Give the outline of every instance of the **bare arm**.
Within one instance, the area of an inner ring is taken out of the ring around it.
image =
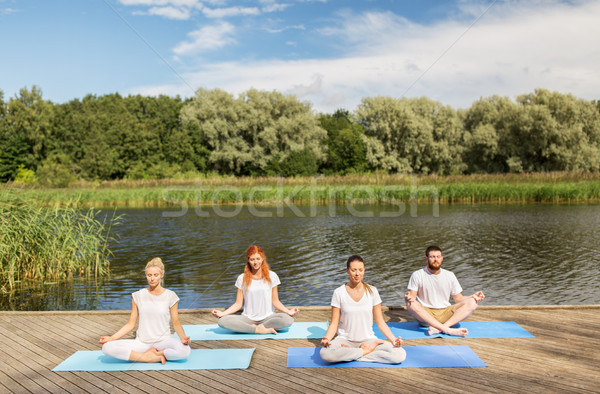
[[[237,290],[236,299],[235,303],[229,307],[229,308],[224,311],[220,311],[216,310],[216,309],[211,312],[213,316],[219,318],[227,315],[232,314],[238,311],[242,308],[243,304],[243,292],[242,290],[238,288]]]
[[[331,342],[337,331],[339,323],[340,317],[340,308],[334,307],[332,305],[332,312],[331,321],[324,337],[322,338],[321,343],[322,346],[326,347],[330,346]]]
[[[170,312],[171,318],[173,325],[175,331],[184,345],[189,345],[191,341],[189,336],[186,336],[183,328],[180,322],[178,314],[178,301],[170,308]]]
[[[458,294],[452,296],[453,299],[456,304],[457,304],[464,300],[465,298],[465,297],[462,293],[458,293]]]
[[[296,315],[299,311],[299,309],[297,308],[288,309],[281,303],[278,297],[278,293],[277,286],[272,287],[272,303],[275,308],[291,316],[292,316]]]
[[[381,304],[376,304],[378,305],[373,306],[373,318],[379,329],[388,340],[390,340],[395,347],[401,347],[403,344],[403,340],[399,337],[395,337],[387,324],[384,319],[381,307]]]
[[[132,307],[130,316],[128,322],[120,329],[114,334],[110,336],[101,336],[99,343],[103,344],[110,341],[119,339],[131,331],[135,326],[137,320],[138,314],[138,309],[136,304],[132,298]]]
[[[417,293],[417,291],[413,290],[408,290],[405,294],[405,300],[407,304],[411,302],[412,302],[416,301]]]
[[[485,296],[482,291],[479,291],[467,297],[460,293],[457,294],[452,296],[455,303],[459,303],[464,301],[467,298],[474,298],[477,303],[484,300]]]

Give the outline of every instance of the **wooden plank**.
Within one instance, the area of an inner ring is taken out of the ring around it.
[[[21,343],[20,353],[30,359],[32,363],[38,364],[40,369],[45,369],[48,371],[64,359],[57,356],[53,353],[60,348],[52,345],[53,341],[42,342],[42,346],[38,346],[33,342],[36,342],[34,334],[40,334],[34,329],[28,329],[14,333],[6,332],[7,339]],[[62,372],[60,373],[50,373],[49,375],[57,385],[62,387],[69,386],[66,382],[75,387],[78,387],[83,390],[88,391],[123,392],[123,391],[104,380],[94,379],[90,383],[89,379],[83,379],[70,372]],[[30,328],[26,324],[22,324],[20,328]]]
[[[125,323],[129,312],[35,313],[18,313],[0,312],[0,328],[5,334],[0,343],[12,354],[26,355],[20,359],[12,355],[8,359],[10,364],[0,363],[1,391],[29,392],[54,391],[59,386],[66,391],[147,392],[157,391],[204,392],[390,392],[418,391],[440,392],[457,391],[480,392],[490,391],[539,392],[584,392],[597,391],[600,368],[600,354],[594,351],[600,346],[600,341],[595,334],[600,327],[600,321],[597,317],[600,307],[587,308],[479,308],[469,320],[476,321],[504,320],[515,321],[537,337],[529,339],[431,339],[407,340],[407,345],[469,345],[490,367],[483,368],[367,369],[340,369],[286,368],[287,348],[291,346],[319,346],[319,339],[227,341],[194,341],[191,348],[257,348],[248,370],[218,370],[147,372],[132,371],[120,372],[72,372],[52,373],[50,369],[76,350],[99,349],[98,336],[113,333]],[[296,321],[327,321],[330,317],[330,307],[316,308],[303,308]],[[216,321],[208,312],[181,311],[182,324],[212,324]],[[384,308],[384,315],[387,321],[413,321],[404,308]],[[436,376],[429,380],[423,376]]]

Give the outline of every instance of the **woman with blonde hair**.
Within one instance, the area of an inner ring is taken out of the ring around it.
[[[400,363],[406,359],[406,352],[401,347],[404,341],[399,337],[395,337],[384,320],[381,305],[382,301],[376,288],[368,285],[363,281],[365,266],[364,260],[358,255],[352,255],[346,263],[349,279],[347,283],[335,289],[331,302],[332,310],[331,322],[325,335],[321,341],[323,347],[320,351],[321,358],[325,361],[332,362],[362,361],[395,364]],[[373,320],[377,324],[378,328],[390,342],[381,340],[376,337],[373,330]],[[337,338],[333,338],[337,331]]]
[[[129,321],[119,330],[111,336],[102,336],[99,341],[103,345],[102,350],[105,354],[123,360],[143,362],[160,362],[164,364],[167,360],[179,360],[187,358],[190,353],[190,338],[186,336],[178,316],[178,303],[179,299],[173,291],[163,288],[162,283],[164,276],[164,264],[160,258],[154,258],[146,264],[145,271],[148,287],[133,293],[132,298],[132,307]],[[119,339],[134,329],[139,316],[139,323],[135,339]],[[170,320],[179,338],[175,338],[171,335],[170,326]]]
[[[299,312],[298,308],[287,309],[279,300],[277,286],[281,283],[276,273],[270,270],[267,261],[264,251],[259,246],[253,245],[246,250],[246,263],[244,272],[238,276],[235,285],[237,289],[236,302],[224,311],[213,310],[212,314],[218,318],[217,322],[220,327],[241,333],[276,334],[278,330],[289,327],[294,321],[293,317]],[[242,315],[233,314],[243,307]],[[274,308],[278,309],[281,313],[275,313]]]

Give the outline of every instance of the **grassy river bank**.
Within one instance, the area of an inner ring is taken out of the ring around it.
[[[600,201],[600,173],[557,172],[551,173],[437,176],[423,176],[376,174],[284,178],[209,176],[201,176],[184,179],[140,180],[123,180],[97,183],[85,182],[75,184],[68,188],[57,189],[28,187],[8,184],[0,187],[0,204],[16,199],[42,205],[51,205],[92,207],[158,207],[184,204],[242,204],[275,205],[286,202],[300,204],[354,203],[375,204],[412,201],[448,203],[463,202],[496,202],[500,203],[523,202],[568,203]]]

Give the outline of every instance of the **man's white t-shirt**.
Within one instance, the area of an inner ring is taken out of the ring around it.
[[[272,302],[272,288],[279,285],[280,281],[277,274],[273,271],[269,271],[271,282],[270,283],[263,279],[259,280],[252,280],[248,289],[243,288],[243,280],[244,274],[240,274],[236,281],[235,286],[243,291],[244,299],[244,307],[242,315],[247,317],[252,320],[259,321],[264,319],[274,313],[274,310]]]
[[[172,291],[167,289],[160,295],[153,295],[146,289],[142,289],[132,294],[134,302],[137,306],[139,314],[139,323],[136,338],[145,343],[152,343],[161,341],[171,337],[170,324],[171,317],[169,309],[179,301],[178,296]]]
[[[450,271],[441,268],[439,274],[432,274],[426,266],[423,269],[416,271],[411,275],[408,286],[408,290],[417,291],[417,301],[427,308],[441,309],[450,306],[449,298],[462,292],[463,290],[454,274]]]
[[[364,295],[358,302],[354,301],[348,293],[344,285],[335,289],[332,297],[331,306],[340,308],[340,321],[338,327],[338,336],[351,341],[364,342],[372,339],[376,339],[373,329],[373,307],[382,303],[378,290],[373,286],[369,286],[372,291],[372,295],[365,289]]]

